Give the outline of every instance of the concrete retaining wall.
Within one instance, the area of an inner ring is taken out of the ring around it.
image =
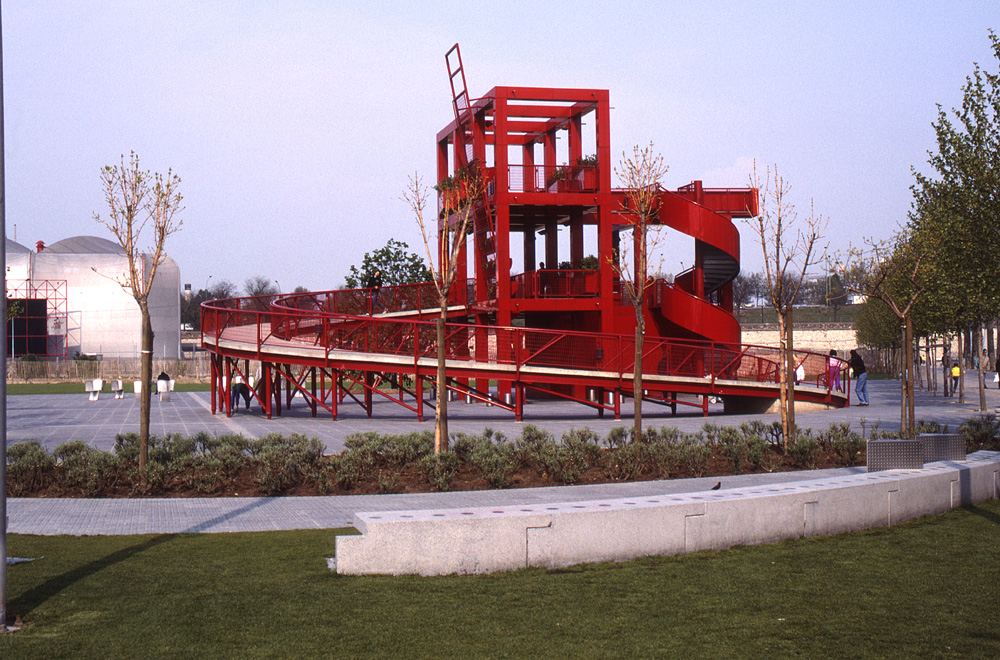
[[[409,574],[432,575],[494,572],[529,567],[560,567],[584,562],[617,561],[652,555],[668,555],[884,526],[1000,496],[1000,452],[977,452],[964,461],[930,463],[920,470],[898,470],[784,484],[651,497],[556,504],[368,513],[357,514],[357,526],[363,535],[336,537],[336,571],[343,574]]]

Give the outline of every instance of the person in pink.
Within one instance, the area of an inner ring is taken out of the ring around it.
[[[832,389],[841,390],[840,373],[841,363],[836,354],[836,351],[831,349],[829,353],[828,364],[828,376],[827,381],[830,385]]]

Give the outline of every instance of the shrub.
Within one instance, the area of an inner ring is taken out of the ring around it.
[[[57,461],[46,452],[38,440],[32,440],[24,442],[14,443],[7,448],[6,462],[7,468],[7,487],[13,496],[17,496],[32,492],[40,488],[51,479]]]
[[[269,496],[282,492],[299,483],[313,470],[322,455],[323,445],[317,438],[308,438],[300,434],[292,434],[288,436],[273,433],[251,442],[248,448],[252,456],[252,462],[255,467],[254,483]]]
[[[755,432],[746,436],[746,456],[752,467],[756,470],[760,470],[766,472],[773,472],[781,465],[781,459],[776,449]]]
[[[604,441],[604,445],[609,449],[625,446],[628,442],[631,431],[631,429],[623,426],[618,426],[611,428]]]
[[[959,426],[958,432],[965,436],[967,451],[971,452],[983,449],[989,449],[997,447],[997,437],[1000,425],[994,413],[972,417]]]
[[[419,464],[432,486],[437,490],[443,492],[448,491],[459,469],[460,463],[458,456],[448,450],[437,454],[430,454],[422,458]]]
[[[487,482],[491,488],[506,488],[510,486],[514,472],[518,466],[519,460],[515,448],[507,442],[503,434],[496,434],[488,427],[481,436],[471,436],[463,434],[456,438],[453,447],[453,451],[460,459],[470,463],[480,470]]]
[[[54,454],[60,465],[64,485],[70,488],[79,488],[85,496],[92,496],[117,485],[121,476],[122,461],[117,455],[92,448],[82,441],[70,441],[57,447]]]
[[[686,435],[682,440],[679,447],[681,459],[686,468],[696,477],[703,476],[707,470],[711,454],[711,450],[709,446],[705,444],[700,434]]]
[[[598,461],[602,452],[599,444],[600,440],[599,436],[589,429],[572,429],[563,434],[561,440],[563,445],[570,454],[571,459],[583,466],[584,470],[588,469]]]
[[[349,490],[363,480],[373,467],[368,461],[366,455],[346,451],[330,458],[329,469],[333,483],[340,489]]]
[[[371,431],[348,436],[345,441],[345,447],[349,453],[356,453],[363,456],[362,463],[381,468],[397,468],[420,460],[433,451],[433,433],[429,431],[416,432],[408,434],[382,434]]]
[[[843,460],[849,465],[856,465],[863,460],[867,442],[863,436],[852,431],[848,423],[832,424],[826,431],[819,433],[818,439],[822,445],[833,450]]]
[[[735,474],[739,474],[742,470],[742,464],[744,459],[748,453],[744,436],[735,428],[727,426],[717,430],[717,437],[723,454],[729,460],[731,471]],[[706,424],[706,429],[710,425]]]
[[[633,479],[641,474],[645,461],[647,446],[641,443],[630,443],[607,452],[605,456],[605,467],[608,477],[616,481],[623,481]]]
[[[815,469],[817,461],[821,454],[822,448],[818,440],[809,433],[807,432],[798,434],[794,442],[789,446],[789,453],[797,464],[807,469]]]
[[[681,441],[681,433],[674,427],[664,427],[659,430],[658,438],[646,447],[646,456],[656,476],[661,479],[668,478],[672,472],[676,471],[683,461],[682,453],[680,445]]]

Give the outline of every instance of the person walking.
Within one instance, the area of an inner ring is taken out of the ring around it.
[[[952,391],[953,396],[957,392],[959,388],[959,381],[961,377],[962,373],[960,364],[957,360],[953,362],[951,369]]]
[[[859,402],[859,406],[869,406],[869,399],[867,387],[867,374],[863,359],[856,350],[851,350],[850,353],[849,365],[857,381],[855,390],[857,394]]]

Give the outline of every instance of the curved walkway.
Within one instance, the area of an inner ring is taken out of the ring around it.
[[[249,498],[68,499],[14,498],[8,499],[9,532],[27,534],[119,534],[330,529],[354,524],[354,515],[359,512],[551,503],[705,491],[720,482],[723,489],[774,483],[786,483],[864,472],[864,467],[827,470],[564,487],[399,495]],[[91,404],[83,395],[8,396],[9,442],[39,438],[50,448],[73,438],[106,449],[112,447],[115,433],[136,428],[131,416],[138,414],[134,399],[118,400],[108,397]],[[154,433],[241,432],[254,437],[272,432],[296,432],[320,437],[331,452],[340,449],[347,434],[372,429],[377,424],[360,413],[354,424],[312,418],[305,412],[266,422],[258,414],[242,412],[232,418],[207,413],[208,393],[175,393],[170,403],[154,404]],[[857,429],[877,422],[882,429],[898,428],[898,384],[893,381],[870,382],[872,407],[798,413],[799,425],[819,429],[843,421]],[[581,407],[563,403],[537,403],[541,413],[532,423],[557,435],[573,427],[589,427],[602,434],[613,426],[631,424],[624,412],[621,422],[580,415]],[[935,420],[953,428],[976,412],[972,405],[918,391],[917,419]],[[488,426],[515,438],[524,424],[490,417],[490,407],[453,405],[452,429],[478,433]],[[754,418],[769,423],[778,419],[777,414],[703,417],[696,415],[654,415],[645,421],[650,426],[672,425],[687,431],[697,430],[706,422],[731,426]],[[395,421],[377,420],[379,431],[394,433],[433,428],[433,422],[418,423],[410,419]],[[1000,394],[995,388],[987,391],[990,411],[1000,404]]]

